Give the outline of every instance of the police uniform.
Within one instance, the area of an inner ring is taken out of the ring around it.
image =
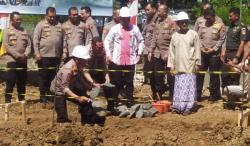
[[[37,25],[34,32],[34,40],[33,38],[34,44],[34,50],[36,55],[40,55],[41,59],[37,61],[39,70],[39,80],[40,98],[41,102],[47,102],[47,101],[50,97],[45,94],[50,94],[49,90],[50,84],[56,74],[56,69],[59,65],[60,63],[60,58],[62,53],[63,45],[63,40],[62,27],[60,23],[56,21],[56,24],[52,25],[46,20],[41,20]]]
[[[88,17],[86,21],[85,22],[85,23],[88,29],[89,28],[90,29],[92,36],[92,38],[97,37],[99,37],[99,34],[95,20],[91,17]]]
[[[235,23],[230,25],[227,32],[226,46],[226,50],[225,59],[233,60],[236,56],[238,49],[240,45],[241,41],[246,41],[247,31],[247,26],[239,21]],[[240,74],[223,74],[221,75],[222,79],[222,88],[223,88],[229,85],[239,85],[240,83]],[[222,66],[222,71],[229,71],[228,67],[225,65]],[[238,60],[239,62],[242,60]]]
[[[176,25],[174,21],[169,17],[165,18],[167,19],[161,20],[159,19],[155,27],[155,30],[153,34],[153,38],[152,43],[148,51],[152,53],[152,67],[154,72],[150,78],[150,81],[151,89],[154,95],[155,95],[157,91],[161,96],[165,91],[166,89],[165,80],[165,74],[161,73],[157,73],[156,71],[164,71],[166,70],[167,58],[163,58],[167,56],[172,34],[174,33],[176,29]],[[173,90],[173,79],[174,79],[169,73],[167,78],[169,86],[170,86],[170,95],[172,98]]]
[[[104,26],[102,36],[102,37],[103,42],[105,38],[112,27],[117,24],[113,19],[112,21],[108,23]]]
[[[199,30],[203,25],[206,21],[207,20],[203,17],[205,16],[202,16],[198,18],[197,19],[194,26],[193,31],[194,29],[197,33]],[[215,16],[216,21],[219,22],[223,22],[221,18],[217,16]]]
[[[80,22],[77,24],[76,25],[72,24],[70,20],[69,20],[64,23],[63,23],[62,27],[64,36],[63,39],[63,54],[62,58],[66,63],[72,57],[71,54],[75,46],[80,45],[86,45],[91,44],[92,38],[92,36],[89,29],[88,29],[84,23]]]
[[[7,53],[6,56],[7,64],[7,68],[13,68],[9,70],[8,70],[6,75],[7,81],[6,79],[5,100],[6,103],[11,102],[11,100],[13,89],[15,85],[16,82],[17,84],[18,98],[20,100],[24,100],[25,88],[25,86],[27,78],[27,57],[30,55],[31,51],[31,41],[30,37],[27,32],[24,28],[17,29],[12,26],[8,27],[10,28],[5,29],[4,34],[3,40],[3,44],[6,49]],[[21,68],[20,70],[16,70],[15,68]],[[26,59],[21,59],[21,58],[25,58]]]
[[[146,81],[144,81],[146,84],[148,77],[149,79],[150,74],[147,73],[147,71],[149,71],[153,69],[151,64],[148,60],[148,53],[150,49],[149,49],[151,44],[153,40],[153,34],[158,18],[157,14],[155,14],[153,18],[149,20],[147,20],[147,22],[143,24],[142,29],[142,34],[144,38],[145,46],[145,48],[143,54],[144,63],[143,70],[145,71],[144,74],[144,80]]]
[[[202,64],[200,70],[203,71],[207,71],[208,68],[210,72],[211,71],[219,71],[221,66],[221,61],[219,56],[220,56],[221,49],[225,41],[226,37],[225,27],[223,23],[221,22],[215,21],[210,27],[206,26],[205,21],[201,26],[201,27],[198,32],[201,42],[201,49],[207,48],[211,48],[215,51],[214,52],[209,54],[204,54],[206,53],[202,52],[202,60],[201,58]],[[213,101],[217,100],[221,97],[220,90],[220,80],[219,75],[215,74],[210,74],[210,81],[209,85],[210,95],[210,100],[214,100]],[[202,92],[204,80],[204,74],[198,74],[197,81],[197,92],[198,96],[196,96],[200,99]]]
[[[57,115],[57,122],[66,122],[70,120],[68,120],[67,107],[66,100],[68,100],[72,102],[77,105],[78,105],[79,109],[79,113],[81,114],[81,123],[84,124],[86,123],[91,124],[92,120],[91,122],[94,112],[91,103],[86,103],[88,102],[81,103],[78,101],[74,99],[70,98],[68,98],[66,93],[69,89],[70,90],[79,96],[87,96],[86,92],[92,88],[86,80],[83,75],[83,72],[78,70],[75,61],[72,59],[62,66],[62,67],[58,72],[51,84],[50,89],[55,95],[55,108]]]

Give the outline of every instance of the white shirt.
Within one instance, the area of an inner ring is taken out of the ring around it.
[[[113,26],[106,37],[104,41],[104,46],[107,57],[112,58],[112,62],[118,65],[133,65],[137,63],[137,59],[136,58],[137,54],[140,55],[142,54],[144,47],[144,40],[140,31],[138,27],[134,25],[130,25],[130,30],[128,31],[123,29],[122,25],[120,24],[116,24],[118,25]],[[110,43],[114,43],[113,52],[111,50],[113,49],[110,47]]]
[[[168,63],[167,66],[174,69],[175,71],[180,72],[192,73],[194,70],[195,65],[201,65],[201,57],[200,42],[198,34],[195,31],[191,30],[187,30],[189,31],[185,34],[182,34],[178,32],[175,32],[172,36],[172,37],[169,49]]]

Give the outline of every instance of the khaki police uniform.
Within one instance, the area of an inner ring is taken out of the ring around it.
[[[89,27],[90,30],[92,35],[92,39],[94,37],[99,37],[99,34],[95,20],[91,17],[88,17],[86,21],[85,22],[85,23],[88,29]]]
[[[92,87],[89,86],[89,84],[83,76],[83,72],[77,69],[76,62],[72,59],[62,66],[62,67],[58,72],[51,84],[50,89],[55,95],[55,108],[57,115],[57,122],[66,122],[70,120],[68,120],[67,107],[66,100],[68,100],[77,105],[78,105],[79,111],[81,115],[81,123],[84,124],[90,124],[94,121],[92,121],[94,113],[91,103],[81,103],[77,100],[70,98],[68,98],[68,96],[66,92],[70,90],[74,93],[79,96],[86,96],[87,98],[87,90],[90,90]]]
[[[197,33],[199,30],[206,21],[206,18],[205,20],[204,16],[202,16],[198,18],[197,19],[194,26],[193,31],[194,29]],[[221,18],[217,16],[215,16],[216,21],[219,22],[223,22]]]
[[[233,60],[236,56],[238,49],[241,43],[241,41],[246,41],[247,33],[247,28],[245,24],[239,21],[231,25],[230,23],[230,25],[227,31],[226,48],[225,60]],[[223,74],[221,75],[222,79],[222,88],[223,88],[229,85],[239,85],[240,83],[240,74]],[[223,65],[222,67],[222,71],[229,71],[229,69],[227,65]],[[238,60],[239,62],[242,60]]]
[[[213,25],[211,26],[206,26],[206,22],[204,22],[198,32],[199,38],[200,36],[201,45],[201,49],[211,48],[215,51],[214,52],[209,54],[204,54],[206,53],[202,52],[202,64],[200,70],[203,71],[207,71],[209,68],[209,71],[220,71],[221,64],[220,55],[221,49],[225,41],[226,37],[225,27],[223,23],[221,22],[215,21]],[[210,100],[214,101],[219,99],[221,97],[220,90],[220,80],[219,75],[215,74],[210,74],[210,81],[209,85],[210,95]],[[197,86],[198,98],[200,99],[202,93],[204,78],[204,74],[198,74]]]
[[[90,31],[86,26],[84,23],[80,22],[77,24],[72,24],[70,20],[69,20],[64,23],[63,23],[62,27],[64,36],[63,37],[63,53],[62,60],[63,58],[64,62],[67,62],[72,56],[71,54],[75,46],[79,45],[83,45],[84,46],[90,44],[91,44],[92,38],[91,32]]]
[[[113,26],[117,24],[113,19],[112,21],[108,23],[104,26],[102,36],[102,37],[103,42],[105,38]]]
[[[148,51],[152,53],[153,55],[152,60],[152,64],[153,70],[154,72],[150,78],[151,89],[155,97],[156,92],[157,92],[161,95],[165,92],[166,88],[165,81],[165,74],[160,74],[155,72],[158,71],[165,71],[166,69],[168,51],[171,39],[172,34],[176,31],[176,25],[174,21],[169,17],[165,18],[167,19],[162,20],[161,21],[159,17],[157,24],[156,22],[155,30],[153,34],[153,38],[152,43]],[[173,78],[169,73],[168,75],[168,83],[170,87],[170,96],[172,96],[173,90]]]
[[[51,82],[56,74],[56,68],[59,66],[62,53],[63,49],[63,38],[62,27],[61,23],[57,22],[56,23],[52,25],[46,20],[41,20],[37,25],[34,32],[34,40],[33,38],[35,54],[41,57],[39,61],[38,59],[37,61],[39,69],[39,80],[40,98],[41,102],[48,102],[46,101],[52,98],[48,96],[46,96],[46,94],[50,95],[49,89],[50,85]]]
[[[147,83],[149,78],[150,74],[147,73],[147,71],[153,70],[153,68],[151,64],[148,60],[148,53],[153,40],[153,33],[155,29],[158,18],[157,14],[155,14],[152,19],[148,20],[143,24],[142,29],[142,34],[144,38],[145,48],[144,47],[143,58],[144,63],[143,70],[145,71],[144,74],[144,83]]]
[[[18,98],[20,100],[24,100],[25,88],[27,77],[27,57],[30,55],[31,51],[31,40],[29,35],[25,29],[23,28],[17,29],[12,26],[10,26],[10,27],[4,30],[3,43],[4,47],[5,47],[7,52],[6,56],[7,64],[7,68],[11,68],[13,69],[7,71],[6,78],[5,100],[6,103],[11,102],[11,100],[13,89],[16,83],[17,83]],[[23,68],[20,70],[15,70],[15,68]]]

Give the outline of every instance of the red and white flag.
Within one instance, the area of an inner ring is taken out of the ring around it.
[[[0,29],[3,29],[7,27],[8,25],[8,14],[1,14],[0,12]]]
[[[135,25],[137,25],[137,21],[138,9],[138,0],[129,0],[128,2],[131,15],[132,15],[131,18],[131,23]]]

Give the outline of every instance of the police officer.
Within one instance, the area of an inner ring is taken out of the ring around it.
[[[49,90],[50,84],[56,74],[56,69],[60,63],[60,59],[62,52],[63,46],[63,42],[62,25],[56,19],[56,9],[53,7],[48,7],[46,10],[46,14],[45,19],[39,22],[36,27],[34,33],[34,48],[37,61],[39,69],[39,78],[40,98],[41,102],[45,103],[49,100],[49,96],[45,95],[49,94]]]
[[[144,38],[145,42],[145,47],[143,55],[144,62],[144,66],[143,68],[145,72],[144,73],[144,82],[147,83],[148,83],[149,75],[151,74],[147,74],[147,71],[153,70],[152,69],[150,62],[148,60],[148,56],[149,48],[152,42],[153,38],[153,32],[155,28],[157,20],[158,20],[157,11],[157,4],[153,3],[148,3],[145,7],[145,11],[147,15],[147,19],[145,23],[142,26],[142,34]]]
[[[89,49],[84,47],[85,46],[76,46],[72,52],[72,56],[74,56],[65,64],[64,64],[57,74],[53,80],[51,84],[50,89],[56,96],[55,97],[55,108],[57,115],[57,122],[61,123],[70,122],[72,121],[68,119],[67,108],[66,100],[68,100],[78,105],[80,114],[81,114],[81,123],[84,124],[92,124],[92,123],[94,112],[91,104],[92,100],[87,96],[86,91],[90,89],[91,89],[91,87],[86,81],[86,80],[83,75],[83,69],[86,68],[87,62],[90,57],[89,53]]]
[[[17,88],[18,96],[19,101],[24,100],[24,96],[26,88],[25,87],[26,82],[27,78],[27,57],[30,55],[31,51],[31,41],[30,37],[27,32],[22,26],[21,28],[21,16],[19,12],[12,12],[10,15],[10,19],[11,23],[10,27],[5,30],[4,33],[3,41],[4,47],[5,47],[7,52],[6,56],[7,64],[7,68],[11,69],[7,71],[6,78],[5,100],[6,103],[10,103],[11,101],[13,89],[15,85],[16,84],[17,84]],[[21,68],[20,70],[18,69],[18,70],[15,68]]]
[[[231,23],[228,29],[227,34],[226,44],[226,48],[223,48],[221,54],[221,60],[225,63],[229,62],[227,61],[232,61],[235,65],[239,63],[241,61],[241,57],[244,50],[244,46],[246,39],[247,28],[246,25],[240,22],[240,9],[238,8],[231,8],[229,12],[229,18],[231,22]],[[223,88],[229,85],[239,85],[240,79],[240,74],[223,74],[221,75],[222,79],[222,88]],[[223,65],[222,68],[223,71],[229,71],[228,67],[227,65]]]
[[[70,7],[68,11],[68,15],[69,19],[62,25],[63,29],[63,35],[64,33],[63,42],[63,54],[62,58],[64,62],[66,62],[71,59],[72,56],[71,55],[73,50],[75,46],[80,45],[86,45],[91,44],[92,35],[91,34],[89,29],[87,29],[85,24],[80,21],[78,13],[78,9],[75,7]]]
[[[87,28],[89,28],[91,30],[92,38],[94,37],[98,37],[99,35],[99,34],[95,20],[92,18],[91,13],[91,8],[87,6],[83,6],[82,8],[81,6],[81,17],[82,21],[86,24]]]
[[[174,33],[176,29],[176,25],[174,21],[169,17],[168,16],[168,6],[163,4],[160,4],[158,10],[158,21],[155,27],[155,30],[153,34],[153,38],[152,43],[148,51],[148,56],[149,62],[151,62],[153,70],[154,71],[150,78],[151,89],[153,93],[153,97],[156,99],[160,99],[162,95],[166,90],[165,80],[165,74],[161,73],[157,73],[156,71],[165,71],[168,58],[168,52],[169,46],[171,39],[172,34]],[[170,97],[172,97],[173,91],[173,77],[169,74],[168,73],[167,80],[168,78],[168,83],[170,87]]]
[[[102,36],[102,37],[103,42],[105,38],[112,27],[117,24],[120,23],[120,19],[119,14],[120,10],[118,9],[113,12],[113,17],[112,21],[108,23],[104,26]]]
[[[196,21],[193,29],[194,29],[197,33],[202,26],[204,22],[205,24],[206,19],[205,21],[204,16],[203,12],[204,14],[204,10],[209,9],[213,9],[213,5],[211,3],[205,2],[206,3],[202,3],[201,8],[201,12],[202,16],[199,17],[199,19],[198,17]],[[215,18],[217,22],[223,22],[221,18],[216,15]]]
[[[202,64],[200,70],[203,71],[207,71],[208,68],[209,70],[210,71],[219,71],[221,66],[220,55],[221,50],[222,46],[225,41],[226,37],[225,27],[223,23],[222,22],[218,22],[216,19],[215,11],[212,9],[206,9],[204,12],[204,17],[206,20],[201,26],[201,27],[198,32],[201,42],[202,60],[201,58]],[[212,102],[216,101],[221,97],[220,90],[220,80],[219,75],[215,74],[210,74],[210,84],[209,82],[210,99],[208,99]],[[202,92],[204,79],[204,74],[198,74],[197,81],[197,87],[198,101],[199,99],[200,101]]]

